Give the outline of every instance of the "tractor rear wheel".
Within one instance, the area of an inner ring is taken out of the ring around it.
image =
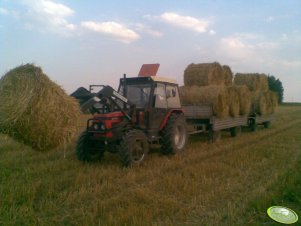
[[[182,115],[178,115],[174,114],[172,115],[171,115],[167,123],[167,124],[162,133],[161,142],[161,152],[164,154],[175,154],[183,151],[184,150],[187,143],[188,137],[186,122],[185,117]]]
[[[120,144],[120,147],[119,152],[121,161],[124,166],[128,167],[132,166],[139,165],[145,160],[149,151],[149,146],[146,135],[143,131],[134,129],[129,131],[124,135]]]
[[[76,150],[77,158],[82,161],[87,162],[93,162],[100,161],[103,156],[104,152],[104,147],[96,141],[91,140],[90,135],[87,131],[84,131],[80,136],[77,142]]]

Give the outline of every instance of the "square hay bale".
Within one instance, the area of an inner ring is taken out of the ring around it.
[[[18,140],[32,147],[37,150],[46,150],[51,149],[68,142],[77,134],[77,126],[80,115],[79,103],[74,98],[67,95],[63,89],[51,80],[43,73],[42,69],[32,64],[26,64],[13,69],[6,73],[0,80],[0,125],[6,133]]]
[[[213,85],[209,86],[202,86],[200,87],[196,86],[186,87],[188,86],[180,87],[180,97],[183,104],[191,105],[206,104],[212,104],[213,108],[213,114],[219,118],[224,118],[228,116],[229,116],[229,101],[228,92],[225,86],[220,86]]]
[[[224,71],[222,67],[219,63],[215,62],[213,63],[208,63],[192,64],[188,65],[184,72],[184,82],[185,86],[199,86],[218,85],[224,85],[225,83],[225,76]]]

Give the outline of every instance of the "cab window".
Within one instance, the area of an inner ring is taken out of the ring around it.
[[[157,83],[154,93],[155,99],[155,107],[158,108],[167,108],[166,94],[165,85],[161,83]]]
[[[178,87],[174,85],[166,85],[166,92],[167,102],[168,108],[179,108],[181,107],[180,100],[179,96]]]

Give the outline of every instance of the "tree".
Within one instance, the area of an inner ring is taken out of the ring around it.
[[[283,89],[282,82],[278,79],[277,79],[272,75],[268,75],[268,79],[269,89],[272,91],[276,92],[278,95],[278,103],[282,103],[283,101],[284,87]]]

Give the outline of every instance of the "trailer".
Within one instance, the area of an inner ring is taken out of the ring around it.
[[[207,133],[209,142],[215,142],[221,139],[221,131],[226,131],[230,132],[231,136],[234,137],[238,136],[241,132],[241,126],[248,126],[248,116],[230,117],[220,118],[216,117],[213,113],[213,109],[212,105],[208,104],[201,104],[199,105],[188,105],[190,106],[184,105],[183,107],[184,113],[188,127],[188,133],[190,134],[203,133]]]
[[[187,124],[189,134],[205,133],[208,134],[208,140],[211,142],[215,142],[221,139],[221,132],[224,131],[230,132],[231,137],[235,137],[240,135],[243,127],[248,127],[252,131],[256,131],[258,125],[262,125],[266,128],[269,128],[272,119],[272,115],[268,115],[264,116],[253,113],[243,116],[219,118],[214,115],[213,110],[213,106],[210,104],[201,104],[197,105],[182,105]]]

